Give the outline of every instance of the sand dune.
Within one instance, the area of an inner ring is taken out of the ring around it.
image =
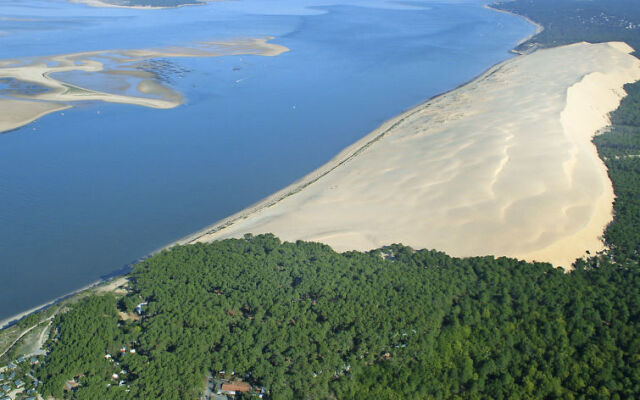
[[[250,55],[275,56],[289,50],[285,47],[267,42],[272,38],[250,38],[221,41],[200,42],[187,47],[171,47],[156,49],[97,51],[13,60],[0,60],[0,80],[13,82],[14,90],[5,90],[4,97],[0,97],[0,109],[9,111],[0,114],[0,132],[18,128],[42,116],[55,111],[70,107],[73,102],[86,101],[100,101],[131,104],[147,107],[164,109],[176,107],[182,103],[183,99],[181,95],[160,81],[154,73],[142,68],[144,62],[158,58],[195,57],[210,57],[245,54]],[[96,75],[96,80],[100,80],[98,75],[102,74],[109,77],[110,87],[106,90],[97,90],[83,87],[61,80],[53,74],[77,71]],[[135,81],[138,95],[125,94],[125,90],[131,87],[130,81]],[[20,89],[20,84],[25,85],[26,89]]]
[[[495,66],[476,80],[454,91],[436,98],[389,121],[315,172],[258,204],[181,242],[193,242],[270,232],[286,240],[302,239],[324,242],[339,250],[366,250],[392,243],[401,243],[417,248],[436,248],[455,256],[502,255],[549,262],[568,267],[574,259],[603,248],[601,236],[606,225],[612,218],[613,190],[604,165],[591,142],[592,135],[609,123],[607,114],[616,108],[624,94],[622,85],[640,79],[640,61],[627,53],[633,50],[622,43],[598,44],[580,43],[517,57]]]

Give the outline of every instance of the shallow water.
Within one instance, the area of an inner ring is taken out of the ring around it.
[[[458,86],[509,55],[508,50],[535,29],[520,18],[482,8],[482,2],[415,2],[351,1],[344,3],[317,0],[212,2],[206,5],[163,10],[141,10],[93,8],[63,1],[4,0],[0,7],[0,60],[108,49],[139,49],[186,45],[200,41],[268,36],[292,50],[277,57],[241,56],[157,59],[151,65],[161,80],[185,96],[185,104],[172,110],[156,110],[135,106],[91,102],[47,116],[0,138],[0,320],[86,285],[154,250],[244,208],[310,172],[387,119],[439,93]],[[100,89],[108,80],[92,82],[88,74],[69,75],[69,80]]]

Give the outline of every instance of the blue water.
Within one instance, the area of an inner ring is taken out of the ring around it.
[[[277,57],[237,56],[206,58],[172,58],[165,61],[181,74],[167,73],[167,83],[186,97],[185,105],[169,110],[156,110],[135,106],[91,102],[45,117],[18,130],[0,135],[0,320],[77,289],[158,248],[244,208],[310,172],[387,119],[435,95],[464,83],[494,64],[511,56],[507,51],[535,29],[517,17],[484,9],[481,1],[419,2],[288,0],[248,0],[210,3],[202,6],[163,10],[139,10],[93,8],[60,0],[2,0],[0,8],[0,59],[111,49],[180,46],[200,41],[247,37],[276,36],[273,41],[292,50]]]

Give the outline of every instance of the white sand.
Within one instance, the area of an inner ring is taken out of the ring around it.
[[[624,44],[594,44],[580,43],[519,56],[496,66],[469,84],[417,107],[387,122],[315,172],[258,204],[182,241],[188,243],[270,232],[285,240],[308,240],[324,242],[337,250],[367,250],[393,243],[401,243],[417,248],[435,248],[455,256],[502,255],[549,262],[566,267],[588,250],[592,253],[603,249],[601,234],[612,217],[613,190],[604,165],[591,142],[593,134],[609,123],[607,114],[616,108],[624,94],[622,84],[640,79],[640,61],[627,53],[633,50]]]
[[[78,53],[14,60],[0,60],[0,78],[10,78],[48,89],[39,93],[14,93],[0,98],[0,132],[18,128],[46,114],[69,107],[73,102],[86,101],[99,101],[130,104],[153,108],[166,109],[175,107],[181,104],[183,100],[182,96],[171,88],[157,81],[152,73],[135,68],[145,61],[156,58],[187,57],[211,57],[242,54],[268,56],[276,56],[288,50],[286,47],[268,42],[272,37],[264,38],[247,38],[224,41],[215,41],[195,43],[189,47],[133,50],[114,50]],[[94,90],[77,86],[55,78],[52,74],[70,71],[79,71],[96,74],[106,74],[116,83],[111,85],[110,92]],[[139,95],[135,96],[125,94],[111,93],[118,89],[130,87],[127,80],[131,78],[142,79],[136,86]],[[108,70],[104,64],[109,64]]]

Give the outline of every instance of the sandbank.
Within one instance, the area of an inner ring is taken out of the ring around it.
[[[41,102],[24,100],[0,99],[0,104],[3,114],[0,118],[0,132],[9,131],[20,127],[46,115],[51,113],[69,108],[71,106],[50,102]]]
[[[608,113],[615,109],[624,95],[623,84],[640,79],[640,60],[630,55],[632,49],[624,43],[578,43],[516,57],[495,66],[473,81],[453,91],[435,98],[387,122],[306,177],[255,205],[178,242],[185,244],[270,232],[285,240],[307,240],[325,243],[337,250],[368,250],[393,243],[401,243],[416,248],[434,248],[456,256],[495,255],[550,262],[557,266],[570,267],[575,258],[604,249],[601,234],[612,218],[613,189],[606,168],[590,139],[609,123]]]
[[[75,102],[86,101],[99,101],[129,104],[161,109],[173,108],[181,104],[183,100],[182,95],[160,81],[153,73],[140,68],[143,62],[157,58],[200,57],[211,57],[235,55],[245,55],[276,56],[288,50],[286,47],[268,42],[272,37],[263,38],[245,38],[222,41],[198,42],[186,47],[170,47],[155,49],[107,50],[10,60],[0,60],[0,79],[10,79],[47,89],[33,93],[16,91],[0,97],[0,109],[10,111],[0,114],[0,132],[11,130],[27,124],[46,114],[69,107]],[[106,74],[120,83],[112,84],[109,91],[86,88],[55,78],[55,73],[78,71],[95,74],[98,80],[100,74]],[[118,94],[116,89],[129,87],[127,79],[135,79],[139,80],[136,86],[138,95]]]
[[[178,8],[186,6],[191,6],[202,5],[214,1],[222,1],[220,0],[199,0],[202,2],[198,4],[184,4],[173,6],[146,6],[130,5],[114,4],[110,2],[102,0],[70,0],[72,3],[85,4],[92,7],[107,8],[124,8],[135,9],[152,10],[172,8]]]

